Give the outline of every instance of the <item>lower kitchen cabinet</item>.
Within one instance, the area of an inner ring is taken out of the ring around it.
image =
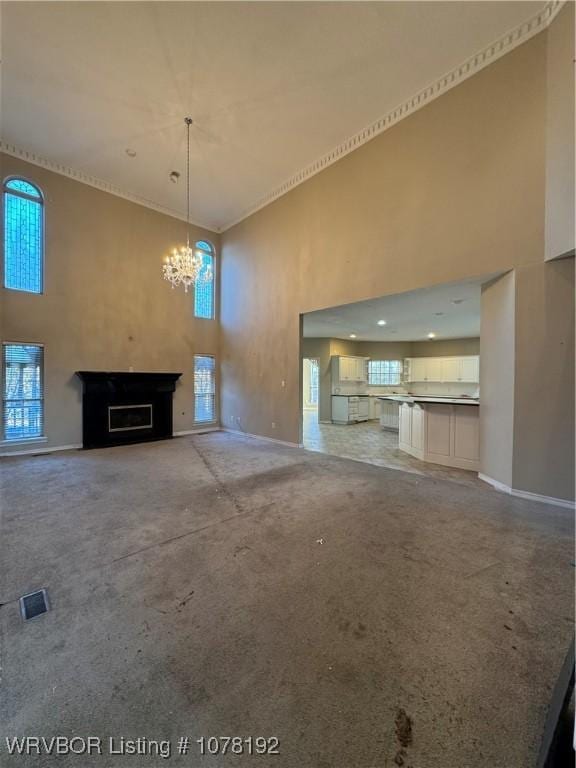
[[[399,448],[421,460],[459,468],[477,471],[479,467],[479,407],[475,405],[467,405],[432,403],[402,403],[399,410]]]
[[[381,427],[387,429],[398,430],[399,426],[399,403],[391,400],[379,400],[377,401],[380,405],[380,413],[379,418]]]
[[[339,424],[349,424],[361,421],[368,421],[369,417],[369,400],[368,396],[360,396],[332,395],[332,422]]]

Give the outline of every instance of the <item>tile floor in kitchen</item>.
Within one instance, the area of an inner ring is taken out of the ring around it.
[[[306,449],[350,459],[354,459],[375,465],[455,482],[476,487],[489,488],[485,483],[479,480],[476,472],[443,466],[421,461],[400,450],[398,446],[398,432],[381,428],[379,422],[375,420],[348,425],[341,425],[318,422],[317,411],[303,410],[303,444]]]

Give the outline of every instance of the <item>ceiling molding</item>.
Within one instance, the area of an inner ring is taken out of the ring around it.
[[[268,205],[396,124],[491,64],[548,27],[564,5],[567,0],[550,0],[542,10],[471,57],[405,101],[373,123],[343,142],[328,153],[295,174],[247,209],[239,216],[223,226],[211,225],[194,221],[189,223],[215,233],[222,233]],[[123,190],[110,183],[64,165],[39,156],[33,152],[8,143],[0,139],[0,151],[116,196],[180,220],[186,220],[180,213],[140,196]]]
[[[0,152],[25,161],[34,165],[41,167],[97,189],[182,221],[186,221],[185,217],[178,212],[158,204],[148,199],[120,189],[114,185],[85,173],[41,157],[30,151],[15,146],[0,139]],[[215,225],[209,225],[191,220],[190,224],[217,234],[220,230]]]
[[[542,10],[471,57],[405,101],[376,121],[340,144],[328,153],[294,175],[232,221],[220,228],[224,232],[281,197],[293,189],[407,117],[491,64],[548,27],[567,0],[550,0]]]

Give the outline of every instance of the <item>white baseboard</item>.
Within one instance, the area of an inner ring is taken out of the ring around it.
[[[0,457],[4,457],[45,454],[55,452],[71,450],[77,450],[82,448],[82,444],[70,444],[68,445],[56,446],[41,448],[31,448],[24,450],[5,452],[6,451],[0,452]]]
[[[187,430],[176,431],[173,433],[173,437],[180,437],[190,435],[201,434],[210,432],[221,431],[221,427],[218,425],[214,425],[205,427],[201,428],[201,427],[195,429]]]
[[[72,444],[66,445],[34,448],[32,442],[29,447],[23,450],[13,451],[0,451],[0,458],[14,456],[32,455],[45,454],[55,452],[71,450],[77,450],[82,448],[82,444]],[[191,430],[179,431],[173,433],[173,437],[178,437],[195,434],[202,434],[208,432],[220,431],[220,427],[218,425]]]
[[[249,433],[234,429],[226,427],[222,427],[221,431],[229,432],[229,433],[264,441],[270,442],[294,448],[302,448],[304,444],[300,443],[296,443],[285,441],[278,439],[260,435]]]
[[[478,473],[479,479],[491,485],[498,491],[509,494],[513,496],[541,503],[546,503],[552,505],[574,510],[576,505],[576,502],[559,498],[546,496],[513,488],[482,473]]]

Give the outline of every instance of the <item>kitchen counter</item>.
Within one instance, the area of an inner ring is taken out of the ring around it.
[[[420,402],[429,403],[451,404],[466,405],[472,405],[479,406],[479,399],[466,397],[456,397],[405,395],[379,395],[377,399],[386,400],[391,400],[402,403],[416,403]]]
[[[475,471],[479,470],[479,400],[464,398],[431,398],[411,396],[400,396],[399,406],[399,449],[423,461]]]

